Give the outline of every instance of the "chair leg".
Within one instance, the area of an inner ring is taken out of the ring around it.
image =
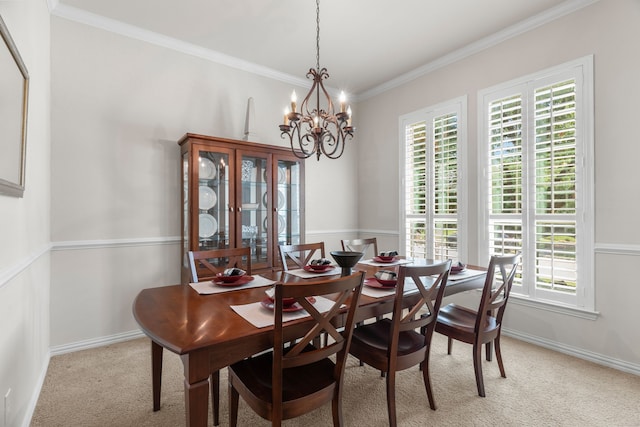
[[[389,423],[389,427],[397,427],[396,415],[395,394],[395,372],[392,371],[388,373],[386,382],[387,386],[387,400]]]
[[[211,397],[213,414],[214,426],[219,426],[219,396],[220,392],[219,388],[220,380],[220,376],[219,371],[215,371],[215,372],[211,374],[210,379]]]
[[[451,355],[452,345],[452,338],[450,337],[448,337],[447,354]]]
[[[506,378],[506,373],[504,368],[503,363],[501,352],[500,341],[500,335],[499,335],[495,338],[494,343],[494,345],[496,357],[501,375],[504,378]]]
[[[420,365],[423,372],[423,378],[428,398],[430,408],[433,410],[436,410],[436,407],[431,385],[429,371],[429,351],[427,351],[424,361]]]
[[[233,386],[229,380],[228,391],[229,389],[229,423],[230,427],[236,427],[237,425],[238,412],[239,398],[239,394]]]
[[[474,367],[475,373],[478,392],[479,396],[485,397],[485,393],[483,381],[482,366],[482,343],[475,343],[473,346],[473,353]]]
[[[340,391],[336,391],[333,398],[332,403],[332,407],[333,423],[334,427],[337,426],[343,426],[342,409],[342,404],[341,406],[342,399]]]

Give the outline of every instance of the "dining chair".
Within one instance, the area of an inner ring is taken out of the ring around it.
[[[210,280],[219,273],[224,271],[226,268],[235,267],[243,269],[250,275],[251,273],[251,249],[247,247],[231,248],[216,249],[204,251],[189,251],[188,254],[192,282],[196,283],[205,280]]]
[[[476,311],[454,303],[445,306],[439,311],[435,331],[448,337],[448,354],[451,354],[453,339],[473,345],[473,360],[478,393],[481,397],[485,397],[482,369],[482,345],[486,344],[486,359],[491,361],[491,343],[495,348],[496,357],[501,376],[506,378],[501,352],[500,343],[502,320],[513,282],[521,257],[520,251],[514,255],[491,257],[478,309]]]
[[[260,416],[271,421],[273,426],[280,426],[282,421],[302,415],[332,402],[333,426],[343,425],[341,405],[343,376],[352,335],[356,311],[365,274],[361,272],[353,275],[309,283],[276,283],[275,288],[275,306],[273,338],[273,350],[233,364],[228,368],[229,400],[229,426],[236,427],[240,396]],[[292,298],[305,309],[311,317],[310,321],[298,325],[295,337],[284,328],[283,314],[285,310],[283,302],[284,298]],[[331,294],[332,302],[328,311],[319,312],[310,298]],[[339,332],[334,325],[342,323],[345,302],[349,305],[343,331]],[[320,344],[319,335],[326,332],[333,338]],[[294,338],[298,338],[292,346],[284,346]]]
[[[397,426],[395,400],[396,372],[418,365],[422,368],[424,384],[431,409],[436,410],[429,373],[429,358],[431,339],[447,281],[451,264],[449,261],[431,265],[403,265],[399,267],[391,318],[386,318],[354,328],[350,353],[363,362],[385,373],[386,381],[389,426]],[[418,301],[407,306],[407,298],[413,298],[414,293],[405,293],[411,282],[416,285]]]
[[[346,240],[346,239],[341,240],[342,250],[347,251],[361,252],[365,255],[362,256],[372,258],[375,256],[379,255],[377,243],[377,238],[373,238],[357,239]],[[372,251],[371,253],[370,248]]]
[[[297,268],[304,268],[309,262],[311,260],[318,257],[325,258],[325,249],[324,242],[318,242],[316,243],[312,243],[288,245],[279,245],[280,260],[284,271],[288,271],[290,262],[293,262]]]
[[[236,267],[245,270],[247,275],[251,275],[251,249],[248,247],[240,248],[227,248],[202,251],[189,251],[188,254],[191,276],[194,283],[202,281],[210,280],[216,276],[219,272],[223,272],[225,268]],[[213,416],[215,426],[219,425],[219,370],[211,373],[210,380],[211,396]]]

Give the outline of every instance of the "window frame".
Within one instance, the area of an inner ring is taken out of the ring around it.
[[[468,156],[467,151],[468,147],[467,130],[467,95],[459,97],[399,116],[399,156],[400,162],[399,167],[400,197],[399,230],[401,230],[399,242],[402,253],[407,246],[406,231],[406,222],[407,218],[406,203],[406,125],[424,120],[427,124],[427,134],[432,136],[432,127],[434,118],[455,112],[458,118],[457,127],[457,199],[457,223],[458,237],[457,242],[458,260],[467,262],[469,254],[468,208],[468,189],[467,162]],[[424,219],[428,224],[433,218],[433,212],[427,211]]]
[[[489,156],[489,107],[492,102],[519,93],[522,97],[523,172],[523,192],[531,195],[535,188],[533,171],[535,159],[535,110],[530,106],[537,89],[569,79],[575,79],[576,153],[576,237],[577,281],[576,293],[573,297],[539,289],[535,285],[535,242],[528,238],[531,233],[527,231],[534,218],[530,209],[535,209],[532,202],[522,208],[523,246],[522,283],[513,287],[511,295],[518,299],[591,312],[595,311],[594,272],[594,191],[594,89],[593,56],[589,55],[551,68],[478,91],[478,170],[481,178],[478,183],[479,204],[478,209],[478,258],[488,264],[489,256],[489,197],[490,193]]]

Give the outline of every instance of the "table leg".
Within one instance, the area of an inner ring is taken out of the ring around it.
[[[160,410],[161,382],[163,355],[163,347],[156,343],[152,339],[151,343],[152,363],[152,382],[153,404],[153,411],[157,411]]]
[[[195,352],[182,355],[181,358],[183,362],[185,379],[184,382],[186,421],[187,427],[206,427],[208,423],[209,377],[208,351],[196,351]]]

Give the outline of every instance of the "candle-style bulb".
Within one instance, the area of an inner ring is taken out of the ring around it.
[[[348,117],[347,124],[349,126],[351,126],[351,122],[352,112],[350,105],[347,110]]]
[[[297,96],[295,90],[293,90],[291,97],[291,110],[292,112],[296,112],[296,108]]]
[[[345,91],[341,91],[339,98],[340,106],[340,111],[344,113],[345,111],[346,96],[344,92]]]
[[[289,117],[288,119],[289,112],[290,112],[288,107],[284,109],[284,125],[288,125],[289,123]]]

